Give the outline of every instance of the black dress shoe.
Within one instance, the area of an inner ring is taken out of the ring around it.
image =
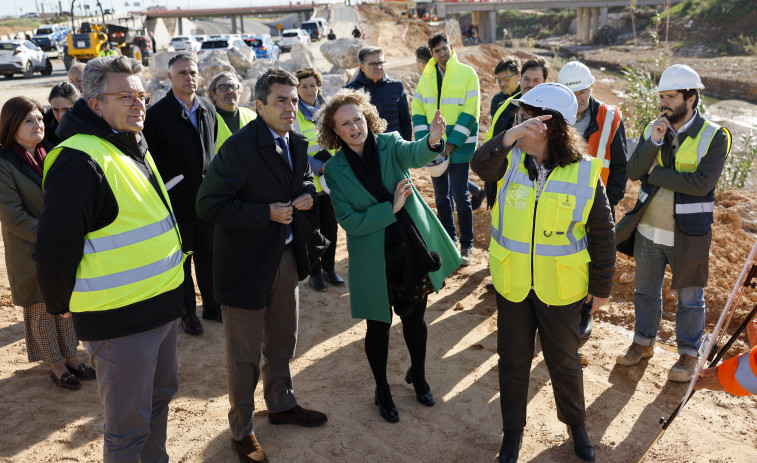
[[[71,373],[67,372],[63,374],[61,378],[57,378],[53,371],[50,372],[50,377],[53,383],[63,388],[73,390],[77,390],[81,388],[81,384]]]
[[[585,425],[581,425],[577,426],[567,426],[569,436],[573,441],[574,453],[583,463],[591,463],[595,462],[595,454],[594,449],[589,440]]]
[[[199,335],[203,334],[204,330],[201,323],[195,314],[190,314],[182,317],[183,328],[186,333],[192,335]]]
[[[86,380],[92,380],[96,379],[96,372],[94,368],[87,366],[82,363],[80,363],[78,367],[75,369],[67,365],[66,366],[69,372],[78,378]]]
[[[202,314],[201,316],[203,320],[212,320],[220,322],[222,322],[222,312],[220,309],[216,310],[207,310],[203,309]]]
[[[581,339],[587,339],[591,336],[593,328],[593,317],[591,313],[586,313],[582,311],[581,314],[581,318],[579,326],[579,335]]]
[[[499,463],[517,463],[519,455],[519,451],[522,445],[523,431],[504,431],[503,439],[499,454]]]
[[[427,392],[419,394],[416,389],[416,398],[418,402],[425,406],[430,407],[435,405],[435,400],[430,390],[430,386],[426,383]],[[413,377],[411,367],[407,371],[405,378],[406,383],[410,384],[413,383]]]
[[[328,271],[324,270],[323,273],[323,277],[325,281],[334,286],[344,286],[346,281],[341,277],[333,270]]]
[[[291,409],[278,413],[268,413],[268,421],[272,424],[279,425],[288,424],[292,424],[304,427],[316,427],[325,424],[328,420],[327,416],[323,413],[318,411],[305,409],[298,405]]]
[[[328,289],[323,279],[320,274],[310,275],[309,281],[309,285],[315,290],[320,292],[324,292],[328,290]]]
[[[374,404],[378,406],[380,415],[387,421],[391,423],[399,422],[399,416],[398,411],[391,398],[391,396],[389,393],[388,403],[382,403],[379,399],[378,388],[375,393]]]

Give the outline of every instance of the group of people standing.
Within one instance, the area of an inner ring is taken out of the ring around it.
[[[29,352],[29,360],[47,360],[54,383],[74,389],[80,379],[96,379],[105,411],[104,461],[168,461],[165,445],[168,405],[178,386],[176,343],[179,321],[187,334],[202,335],[191,270],[193,260],[202,302],[202,320],[223,322],[232,443],[242,462],[268,461],[253,431],[254,391],[261,376],[269,423],[315,427],[328,422],[325,413],[304,408],[295,396],[289,364],[294,355],[298,331],[299,281],[306,279],[315,291],[346,284],[334,267],[338,223],[346,231],[351,316],[366,320],[365,351],[375,383],[374,404],[387,422],[400,421],[387,378],[389,331],[394,313],[400,317],[411,362],[405,376],[423,407],[437,403],[426,375],[427,328],[424,318],[429,293],[442,290],[446,276],[473,259],[473,211],[486,197],[492,217],[489,263],[498,312],[499,379],[503,434],[499,462],[517,462],[525,425],[530,367],[538,332],[554,389],[558,418],[567,425],[577,458],[588,463],[596,458],[587,432],[579,344],[591,334],[592,315],[609,300],[617,248],[637,258],[635,342],[616,362],[629,367],[652,355],[661,313],[661,285],[666,262],[673,268],[673,286],[679,293],[677,329],[680,358],[668,377],[677,382],[691,379],[704,326],[704,298],[715,186],[730,146],[730,134],[697,113],[702,80],[690,67],[675,64],[659,80],[660,116],[647,127],[627,165],[625,135],[620,111],[591,97],[594,79],[586,65],[571,61],[561,71],[557,83],[547,83],[547,62],[506,57],[493,71],[501,91],[491,102],[492,125],[479,148],[480,84],[474,69],[460,62],[446,35],[436,34],[416,53],[421,76],[410,106],[402,84],[387,77],[383,49],[370,47],[360,50],[358,76],[331,99],[322,97],[320,73],[308,67],[293,74],[271,68],[257,78],[254,111],[238,106],[240,83],[235,73],[220,73],[209,82],[206,99],[197,95],[199,71],[194,56],[180,52],[169,61],[170,92],[153,106],[140,78],[142,64],[125,56],[105,56],[72,68],[71,83],[56,86],[50,96],[56,146],[46,142],[42,106],[21,96],[7,101],[0,114],[0,217],[14,302],[24,307],[27,343],[44,345]],[[614,207],[624,196],[627,177],[643,180],[636,207],[614,228]],[[410,169],[427,166],[434,179],[436,214],[413,185]],[[89,354],[93,369],[76,360],[77,336]],[[469,181],[471,167],[487,185],[483,188]]]

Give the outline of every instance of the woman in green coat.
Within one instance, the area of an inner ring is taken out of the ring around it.
[[[409,169],[423,167],[443,152],[445,121],[438,112],[427,137],[415,142],[404,141],[397,132],[383,134],[386,126],[365,92],[344,89],[323,106],[316,117],[319,121],[319,144],[325,148],[340,150],[327,162],[324,170],[338,222],[346,231],[349,256],[348,274],[352,317],[368,320],[365,342],[366,353],[376,384],[375,402],[382,417],[391,423],[399,420],[398,411],[393,401],[386,375],[389,333],[393,308],[402,320],[404,337],[410,354],[411,365],[405,377],[406,382],[413,384],[417,400],[423,405],[432,406],[435,401],[425,377],[425,358],[427,330],[424,318],[428,293],[441,290],[445,278],[461,264],[461,257],[440,222],[411,183]]]

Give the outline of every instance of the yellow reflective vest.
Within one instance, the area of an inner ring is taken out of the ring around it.
[[[223,144],[232,134],[231,130],[229,129],[221,115],[217,113],[218,127],[218,132],[215,153],[217,153]],[[238,107],[240,123],[239,126],[240,129],[256,118],[256,113],[251,109],[243,107]]]
[[[550,173],[537,204],[535,183],[531,181],[524,163],[526,155],[519,148],[513,148],[508,155],[508,169],[498,184],[498,194],[496,204],[492,211],[492,232],[489,261],[492,280],[496,290],[509,301],[519,302],[525,299],[532,287],[540,300],[549,305],[567,305],[578,301],[587,296],[590,258],[585,225],[594,200],[595,191],[602,167],[601,161],[595,158],[582,160],[563,167],[558,166]]]
[[[114,195],[118,206],[118,215],[113,222],[101,229],[88,233],[84,238],[83,255],[76,272],[76,279],[70,302],[70,312],[90,312],[111,310],[137,303],[154,297],[178,287],[184,280],[183,264],[184,260],[179,232],[166,190],[149,152],[144,157],[158,180],[165,203],[133,160],[104,139],[92,135],[76,134],[58,145],[45,159],[43,175],[47,173],[64,147],[87,153],[98,165],[103,172]]]
[[[458,61],[456,53],[454,51],[446,65],[446,70],[442,83],[440,96],[437,81],[437,62],[434,57],[428,62],[419,80],[411,106],[413,128],[415,140],[419,140],[428,134],[430,125],[437,110],[441,110],[441,114],[445,118],[447,126],[444,136],[446,142],[456,146],[450,155],[450,163],[466,163],[470,161],[477,144],[480,112],[479,79],[473,68]]]
[[[318,137],[317,128],[315,123],[306,119],[301,110],[298,109],[297,115],[293,129],[306,137],[308,143],[307,154],[311,157],[324,150],[318,143],[317,139]],[[314,181],[317,193],[321,193],[323,189],[321,185],[321,174],[318,172],[313,172],[314,176]],[[328,152],[333,156],[336,150],[329,150]]]
[[[510,97],[504,102],[500,105],[492,119],[490,127],[485,136],[484,141],[485,142],[491,139],[494,135],[494,128],[499,118],[506,109],[511,103],[511,101],[517,97],[520,97],[521,93],[518,91],[517,93]]]

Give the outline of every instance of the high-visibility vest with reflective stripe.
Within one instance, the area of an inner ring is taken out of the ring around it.
[[[590,135],[587,144],[589,148],[589,154],[601,160],[603,167],[601,177],[606,187],[608,181],[611,155],[611,145],[621,121],[621,112],[617,107],[601,103],[596,118],[599,129]]]
[[[473,68],[458,61],[455,51],[447,62],[440,95],[437,83],[436,59],[432,58],[427,64],[419,81],[411,105],[414,136],[418,141],[428,134],[430,125],[438,108],[448,124],[443,138],[455,146],[450,157],[450,163],[469,162],[477,144],[480,112],[479,79]]]
[[[743,396],[757,394],[757,345],[751,351],[730,359],[718,366],[717,374],[721,384],[727,392],[737,396]]]
[[[525,299],[532,286],[540,300],[551,305],[567,305],[584,298],[588,293],[589,265],[590,259],[585,225],[594,200],[596,186],[601,170],[601,160],[587,159],[561,167],[557,166],[549,176],[537,204],[535,183],[530,180],[525,164],[525,154],[515,147],[508,154],[508,168],[504,176],[498,183],[498,197],[491,215],[492,221],[489,262],[493,285],[501,295],[512,302],[519,302]]]
[[[499,118],[509,105],[512,100],[520,96],[520,92],[519,92],[508,98],[505,102],[503,102],[500,106],[495,113],[494,117],[492,119],[490,127],[486,134],[484,139],[484,143],[491,139],[494,135],[494,129],[497,122]]]
[[[675,209],[674,217],[679,228],[683,233],[696,236],[707,234],[710,230],[713,222],[714,198],[714,188],[705,195],[691,195],[675,192],[674,197]],[[686,137],[676,152],[674,169],[679,172],[695,172],[699,164],[706,154],[713,139],[718,131],[722,129],[727,137],[727,156],[731,146],[731,136],[730,131],[704,119],[704,124],[696,137]],[[646,201],[653,188],[644,177],[637,201],[637,205]],[[652,123],[648,123],[643,136],[644,140],[648,140],[652,132]],[[657,160],[659,165],[665,167],[661,155],[661,150],[658,149]]]
[[[51,168],[63,148],[71,148],[86,153],[96,162],[103,172],[117,202],[118,214],[113,222],[101,229],[87,233],[84,238],[83,255],[76,272],[76,279],[70,302],[70,312],[88,312],[112,310],[146,300],[178,287],[184,280],[183,264],[184,260],[178,227],[169,202],[168,195],[150,154],[146,153],[145,159],[158,180],[165,203],[161,199],[147,177],[137,166],[133,160],[104,139],[90,135],[77,134],[64,141],[47,155],[44,165],[44,175]]]
[[[298,109],[297,115],[293,129],[306,137],[308,144],[307,152],[308,156],[314,156],[320,151],[325,150],[318,143],[317,139],[318,135],[315,123],[306,119],[301,110]],[[314,181],[316,188],[316,192],[319,193],[323,191],[320,181],[321,176],[318,172],[314,172]],[[329,150],[329,153],[333,156],[336,150]]]
[[[217,114],[218,126],[218,132],[215,153],[217,153],[223,144],[232,134],[231,130],[228,127],[223,118],[220,114]],[[240,124],[239,125],[240,129],[256,118],[256,113],[251,109],[243,107],[238,107]]]

